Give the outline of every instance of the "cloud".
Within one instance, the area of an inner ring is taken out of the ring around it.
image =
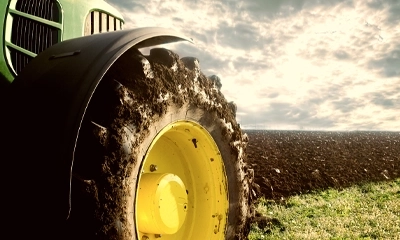
[[[310,110],[309,106],[304,106],[300,107],[295,104],[280,102],[272,102],[269,106],[258,112],[250,115],[241,116],[241,121],[248,124],[242,124],[243,127],[248,128],[254,128],[254,126],[261,126],[265,128],[285,129],[289,126],[293,129],[311,129],[320,128],[317,126],[323,126],[326,128],[331,128],[335,127],[335,120],[328,117],[322,117],[316,116],[314,111]]]
[[[385,55],[378,59],[374,59],[369,62],[369,67],[379,69],[380,74],[384,77],[400,77],[400,44],[397,49],[393,50],[390,52],[385,54]]]
[[[274,92],[269,94],[266,96],[269,98],[275,98],[279,96],[279,92]]]
[[[172,28],[194,38],[196,45],[181,43],[166,46],[182,56],[193,56],[198,58],[203,71],[206,75],[218,75],[222,81],[222,91],[229,101],[234,101],[238,106],[238,120],[245,128],[259,123],[268,128],[345,130],[354,129],[400,129],[399,113],[400,105],[400,47],[398,40],[400,36],[400,0],[330,0],[326,1],[314,0],[252,0],[246,1],[232,0],[222,1],[196,0],[188,1],[179,0],[163,1],[157,0],[141,1],[113,0],[109,2],[122,12],[126,20],[126,28],[157,26]]]
[[[325,8],[329,8],[333,6],[341,4],[341,5],[352,6],[353,1],[349,0],[345,1],[341,0],[327,0],[323,1],[317,0],[282,0],[278,1],[264,0],[254,0],[252,1],[246,1],[246,7],[249,12],[253,13],[256,18],[262,17],[264,19],[268,19],[285,18],[290,16],[295,15],[305,10],[310,9],[321,6]]]
[[[338,59],[341,60],[345,60],[350,58],[350,56],[346,51],[340,50],[338,50],[334,52],[334,56]]]
[[[363,106],[360,102],[359,100],[347,97],[341,99],[336,101],[332,101],[333,104],[335,108],[344,113],[348,113],[362,106]]]
[[[235,22],[234,24],[230,24],[224,21],[218,25],[218,30],[216,33],[217,41],[223,46],[229,46],[235,48],[246,50],[257,49],[261,49],[264,44],[260,39],[259,33],[257,28],[245,22]]]
[[[370,101],[374,104],[381,106],[386,109],[400,109],[400,93],[395,94],[385,93],[387,94],[380,92],[375,92],[377,93],[372,93],[371,99]]]
[[[387,23],[390,25],[397,25],[400,19],[400,1],[396,0],[368,0],[366,2],[369,7],[378,10],[390,9],[388,11],[389,14]]]

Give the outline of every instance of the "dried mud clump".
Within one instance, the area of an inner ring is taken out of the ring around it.
[[[132,221],[129,217],[129,197],[133,195],[130,188],[132,184],[126,179],[133,179],[142,157],[140,147],[142,143],[151,133],[152,125],[166,114],[171,106],[180,107],[188,105],[192,108],[197,108],[207,112],[214,112],[220,119],[221,135],[230,142],[230,151],[237,159],[235,167],[237,171],[238,186],[241,204],[238,210],[238,222],[235,236],[239,239],[245,239],[249,230],[249,222],[248,218],[251,214],[250,203],[250,196],[252,192],[253,172],[247,165],[246,161],[245,150],[248,140],[247,135],[242,132],[235,118],[236,106],[232,103],[228,103],[221,92],[221,80],[215,76],[208,78],[201,73],[198,60],[194,58],[187,58],[179,59],[179,55],[164,49],[152,49],[149,56],[143,56],[137,49],[130,49],[118,59],[104,77],[93,97],[86,114],[78,141],[74,171],[82,193],[76,193],[93,209],[93,216],[89,218],[93,223],[90,227],[97,239],[131,239],[134,234],[130,225]]]

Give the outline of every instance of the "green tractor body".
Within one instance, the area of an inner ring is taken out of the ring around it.
[[[23,0],[13,0],[0,2],[0,32],[2,33],[0,53],[0,70],[2,86],[12,82],[16,75],[22,71],[29,61],[35,57],[38,53],[59,42],[74,38],[92,34],[112,31],[121,30],[123,25],[123,19],[121,14],[114,8],[105,2],[96,0],[81,1],[73,0],[49,1]]]

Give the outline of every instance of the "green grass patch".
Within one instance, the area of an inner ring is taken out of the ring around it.
[[[250,240],[267,239],[386,239],[400,239],[400,178],[390,182],[372,183],[352,187],[341,190],[331,189],[324,191],[290,197],[282,203],[267,200],[260,198],[256,204],[257,212],[261,215],[258,220],[262,220],[252,224],[251,231],[248,237]]]

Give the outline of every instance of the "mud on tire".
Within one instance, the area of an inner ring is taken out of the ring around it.
[[[253,178],[246,165],[244,152],[247,144],[247,137],[241,130],[235,119],[236,108],[232,103],[228,103],[220,91],[220,80],[215,77],[207,78],[200,71],[198,60],[194,58],[179,59],[178,55],[166,49],[152,49],[149,56],[145,56],[135,49],[130,49],[116,61],[103,78],[92,98],[84,118],[79,135],[73,170],[72,195],[72,210],[67,226],[67,238],[106,239],[137,239],[135,216],[136,212],[134,208],[137,183],[146,153],[153,140],[164,127],[171,123],[184,120],[196,122],[209,132],[219,149],[224,163],[229,195],[229,208],[225,239],[246,239],[249,228],[248,217],[250,212],[249,201],[249,186]]]

